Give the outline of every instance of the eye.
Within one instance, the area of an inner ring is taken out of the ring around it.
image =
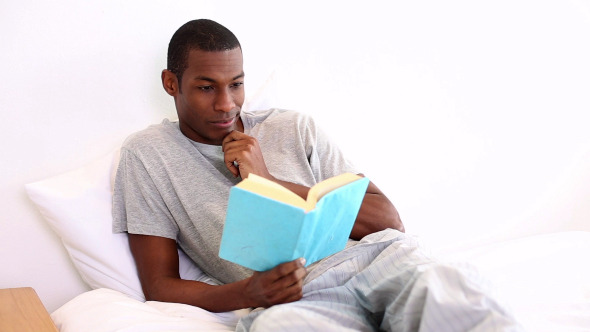
[[[200,90],[205,92],[212,91],[214,90],[213,86],[208,85],[206,86],[198,86],[197,88]]]
[[[231,87],[234,88],[239,88],[243,86],[244,84],[244,82],[236,82],[232,84]]]

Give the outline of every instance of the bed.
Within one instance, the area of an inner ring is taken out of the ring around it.
[[[91,290],[77,296],[50,314],[61,332],[85,331],[233,331],[238,319],[248,313],[247,309],[215,314],[189,305],[146,301],[143,296],[125,234],[111,234],[111,193],[115,167],[118,162],[118,149],[108,155],[86,166],[51,178],[26,185],[26,191],[52,229],[58,234],[75,267]],[[590,331],[590,266],[587,262],[590,255],[590,232],[572,231],[536,235],[470,248],[466,250],[432,253],[442,260],[453,261],[467,261],[482,271],[495,287],[497,297],[511,308],[527,331]],[[181,277],[212,283],[190,260],[183,252],[179,250]]]

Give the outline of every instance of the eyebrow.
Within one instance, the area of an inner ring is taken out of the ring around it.
[[[216,81],[215,79],[205,76],[197,76],[193,79],[196,80],[202,80],[207,81],[213,83],[217,82]],[[232,81],[235,80],[245,77],[245,73],[242,71],[240,74],[232,78]]]

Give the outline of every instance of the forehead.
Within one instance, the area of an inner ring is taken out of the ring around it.
[[[202,76],[209,78],[222,80],[227,77],[235,77],[243,72],[243,56],[240,48],[235,48],[235,49],[224,51],[210,52],[199,50],[190,50],[187,59],[187,67],[185,71],[185,76],[197,77]]]

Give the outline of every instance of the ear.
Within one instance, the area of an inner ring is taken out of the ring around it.
[[[166,69],[162,71],[161,77],[163,86],[165,90],[168,94],[172,96],[176,96],[179,92],[179,83],[176,75],[172,72]]]

